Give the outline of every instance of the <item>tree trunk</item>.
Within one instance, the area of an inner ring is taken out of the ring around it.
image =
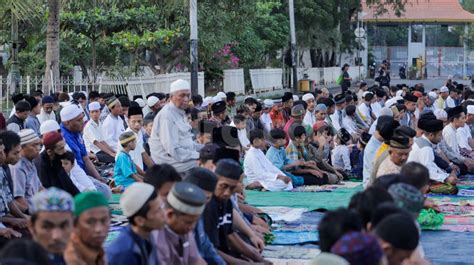
[[[92,40],[92,79],[94,83],[95,83],[97,76],[97,66],[96,59],[97,61],[96,46],[96,39],[94,35],[94,38]]]
[[[49,9],[46,40],[47,44],[46,49],[46,62],[45,75],[43,85],[43,91],[50,91],[51,93],[60,90],[59,84],[60,72],[59,74],[60,51],[59,35],[60,31],[60,23],[59,19],[60,7],[60,0],[48,0],[48,11]]]

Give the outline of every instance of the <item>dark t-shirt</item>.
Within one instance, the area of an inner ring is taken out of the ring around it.
[[[346,87],[350,87],[351,86],[351,82],[352,81],[348,80],[345,79],[350,77],[348,72],[346,71],[344,71],[343,74],[343,80],[342,85]]]
[[[232,225],[233,227],[233,208],[232,204],[230,200],[223,202],[218,201],[216,197],[213,197],[206,207],[203,214],[205,231],[215,248],[227,253],[229,252],[227,241],[227,235],[232,234],[233,230]]]

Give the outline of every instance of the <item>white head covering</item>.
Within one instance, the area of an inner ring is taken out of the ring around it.
[[[49,132],[51,132],[60,130],[60,127],[56,120],[47,120],[43,122],[42,122],[40,126],[40,134],[43,135]]]
[[[403,90],[399,90],[396,92],[396,96],[401,97],[402,97],[404,91]]]
[[[206,97],[203,100],[202,106],[207,108],[209,104],[213,104],[214,102],[214,101],[213,97],[208,97],[210,96]]]
[[[303,95],[302,100],[305,101],[309,101],[307,100],[313,99],[313,100],[315,99],[313,94],[311,93],[307,93]]]
[[[138,105],[142,108],[146,106],[145,100],[141,98],[138,98],[134,100]]]
[[[191,90],[190,85],[188,81],[181,79],[179,79],[170,84],[170,93],[173,93],[178,91],[187,90]]]
[[[470,114],[474,114],[474,105],[468,105],[467,108],[467,113]]]
[[[222,92],[220,92],[215,96],[218,98],[219,98],[224,101],[228,98],[227,97],[225,93],[221,91]]]
[[[17,134],[19,135],[21,140],[20,144],[23,145],[31,143],[37,140],[39,140],[39,138],[35,131],[31,129],[23,129]]]
[[[157,104],[159,102],[159,98],[155,96],[150,96],[147,100],[147,104],[149,108],[150,106],[150,108]]]
[[[441,120],[443,119],[447,119],[448,117],[447,112],[445,110],[441,109],[437,109],[434,111],[434,115],[435,115],[437,119]]]
[[[89,111],[91,111],[100,110],[101,108],[100,103],[95,101],[96,102],[93,102],[89,103],[88,107]]]
[[[295,95],[293,95],[293,101],[298,101],[299,100],[299,96]]]
[[[60,113],[61,121],[63,122],[71,120],[77,117],[83,113],[83,111],[81,107],[75,104],[70,104],[62,109]]]
[[[272,108],[274,104],[273,100],[269,99],[265,99],[263,102],[264,107],[267,108]]]
[[[439,91],[441,92],[439,93],[449,92],[449,91],[448,87],[444,86],[442,87],[441,87]]]
[[[127,188],[120,198],[120,205],[123,211],[123,213],[126,217],[130,217],[137,213],[144,205],[149,199],[154,191],[154,187],[152,185],[140,182],[135,182]]]
[[[432,91],[428,93],[428,97],[433,101],[437,99],[438,98],[438,94]]]

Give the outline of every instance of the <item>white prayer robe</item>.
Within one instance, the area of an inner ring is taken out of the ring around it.
[[[343,119],[343,128],[345,128],[352,136],[352,134],[356,134],[358,132],[358,128],[356,123],[353,117],[346,115]]]
[[[342,121],[345,115],[343,110],[338,110],[336,109],[334,113],[335,114],[330,115],[330,117],[332,121],[332,125],[336,131],[339,131],[343,126]],[[341,118],[339,117],[342,116]]]
[[[86,124],[83,131],[83,135],[84,143],[88,152],[91,152],[95,154],[101,151],[99,147],[98,147],[93,143],[96,141],[101,142],[104,138],[102,132],[102,125],[99,120],[99,124],[92,120],[89,120]]]
[[[115,116],[111,114],[109,114],[105,120],[102,125],[102,132],[104,139],[105,142],[116,152],[117,152],[117,146],[119,142],[119,137],[125,130],[123,121],[121,117],[119,116]]]
[[[458,128],[456,132],[458,144],[460,148],[464,148],[468,150],[472,151],[472,149],[469,143],[470,139],[472,138],[471,131],[469,125],[465,124],[464,127]]]
[[[440,182],[444,182],[444,180],[450,175],[444,171],[435,164],[435,160],[433,147],[430,141],[423,135],[421,138],[425,141],[430,144],[420,148],[416,142],[412,145],[412,149],[410,153],[408,158],[408,162],[417,162],[427,167],[430,175],[430,179]]]
[[[313,126],[316,122],[316,118],[314,112],[311,112],[307,110],[303,120],[303,124],[305,125],[309,125],[309,126],[313,127]]]
[[[365,103],[361,103],[358,107],[360,114],[362,114],[362,118],[364,121],[365,122],[370,125],[372,122],[372,117],[371,117],[369,108]]]
[[[272,164],[261,150],[251,146],[247,152],[244,159],[244,172],[247,177],[249,183],[258,182],[267,190],[272,191],[285,191],[293,189],[292,183],[285,184],[282,180],[277,179],[277,176],[280,175],[285,176],[285,174]]]
[[[197,159],[199,159],[199,151],[203,146],[193,141],[192,128],[188,121],[184,111],[176,107],[174,103],[170,102],[164,106],[154,119],[151,135],[148,142],[150,147],[152,160],[157,164],[166,163],[172,165],[179,172],[185,172],[192,168],[197,166]]]
[[[453,124],[449,124],[443,129],[442,134],[444,139],[448,146],[450,146],[453,151],[458,155],[460,155],[459,146],[457,139],[457,134],[456,129],[451,125]]]
[[[380,103],[381,102],[375,102],[371,104],[373,114],[374,114],[376,118],[378,118],[382,109],[382,107]]]

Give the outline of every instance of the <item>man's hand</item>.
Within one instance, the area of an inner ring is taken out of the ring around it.
[[[263,251],[264,247],[265,247],[264,242],[262,239],[255,235],[254,234],[251,238],[250,236],[250,240],[254,246],[258,249],[260,253]]]
[[[286,176],[285,176],[280,175],[276,177],[278,178],[276,179],[281,180],[286,184],[287,184],[291,182],[291,178]]]
[[[317,170],[311,170],[310,173],[314,176],[318,177],[319,178],[323,178],[324,174],[323,176],[323,173]]]
[[[16,218],[10,222],[11,226],[22,229],[27,228],[27,223],[28,223],[26,219]]]
[[[317,166],[317,165],[315,161],[305,161],[304,164],[304,166],[314,168],[318,167]]]
[[[0,229],[0,236],[8,239],[15,238],[20,238],[22,236],[21,233],[18,232],[10,228],[2,228],[4,229]]]
[[[448,184],[454,185],[454,187],[457,183],[457,177],[453,174],[452,174],[444,181]]]

